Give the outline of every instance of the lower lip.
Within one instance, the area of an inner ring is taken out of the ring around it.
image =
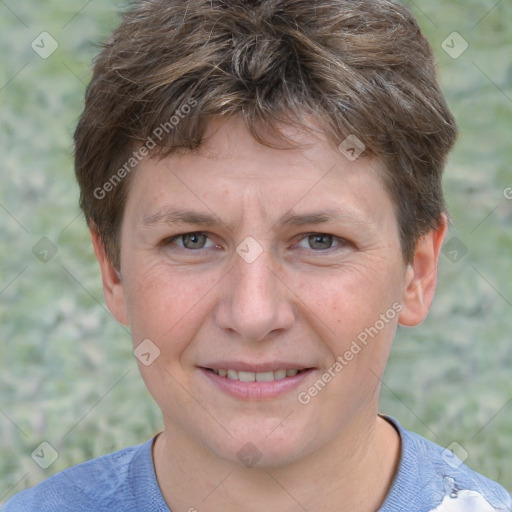
[[[289,392],[299,387],[309,376],[313,372],[313,368],[302,371],[296,375],[268,382],[246,382],[238,380],[234,380],[219,376],[211,371],[204,368],[200,368],[201,372],[222,391],[234,397],[250,400],[269,399],[274,398]]]

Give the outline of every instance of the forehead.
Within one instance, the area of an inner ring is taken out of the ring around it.
[[[195,151],[179,151],[164,159],[148,158],[141,162],[132,180],[127,209],[135,207],[146,222],[150,224],[165,213],[165,209],[182,210],[192,205],[199,208],[203,215],[233,217],[257,214],[271,219],[282,218],[290,211],[298,212],[329,210],[329,215],[337,212],[342,216],[363,222],[378,218],[385,202],[391,203],[383,180],[381,164],[377,160],[362,157],[351,160],[328,141],[318,125],[312,124],[312,129],[283,128],[282,133],[299,146],[291,149],[276,149],[260,144],[250,133],[242,119],[233,118],[223,122],[216,120],[208,124],[203,145]],[[287,218],[289,224],[300,221]]]

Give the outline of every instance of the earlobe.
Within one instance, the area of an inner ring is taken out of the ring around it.
[[[90,234],[95,254],[100,266],[102,278],[103,290],[106,304],[110,312],[118,322],[124,325],[129,325],[126,304],[124,286],[121,280],[121,276],[117,269],[112,264],[106,253],[104,244],[95,226],[90,226]]]
[[[438,227],[430,231],[417,242],[413,261],[406,268],[405,285],[403,301],[404,308],[399,315],[399,324],[406,326],[415,326],[421,324],[426,317],[430,309],[434,296],[437,283],[437,266],[441,247],[446,234],[448,221],[446,215],[442,214]]]

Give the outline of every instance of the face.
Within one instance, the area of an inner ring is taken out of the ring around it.
[[[351,162],[318,135],[286,129],[286,134],[307,147],[291,150],[268,149],[254,140],[239,119],[210,123],[209,140],[197,155],[177,155],[161,160],[145,158],[131,181],[121,233],[121,279],[117,281],[96,239],[95,246],[102,268],[107,303],[117,319],[131,327],[135,347],[145,340],[145,361],[138,363],[147,388],[163,412],[165,429],[183,442],[228,461],[240,463],[240,456],[256,450],[268,466],[281,466],[321,449],[345,433],[356,431],[375,417],[380,383],[398,322],[411,325],[420,322],[425,311],[425,282],[418,284],[437,256],[436,241],[427,237],[426,248],[409,267],[403,261],[394,206],[379,175],[377,162],[361,158]]]

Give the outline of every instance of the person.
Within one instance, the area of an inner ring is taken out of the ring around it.
[[[512,497],[504,488],[469,468],[450,451],[404,429],[397,420],[378,412],[381,381],[398,325],[417,326],[426,318],[434,296],[439,255],[449,219],[440,182],[446,158],[455,141],[458,128],[440,90],[431,48],[408,9],[390,0],[238,0],[142,0],[133,4],[98,56],[75,135],[75,170],[81,193],[80,200],[100,266],[106,303],[117,320],[130,328],[141,377],[162,412],[164,430],[142,444],[74,466],[11,498],[4,512],[53,511],[291,512],[296,511],[511,511]]]

